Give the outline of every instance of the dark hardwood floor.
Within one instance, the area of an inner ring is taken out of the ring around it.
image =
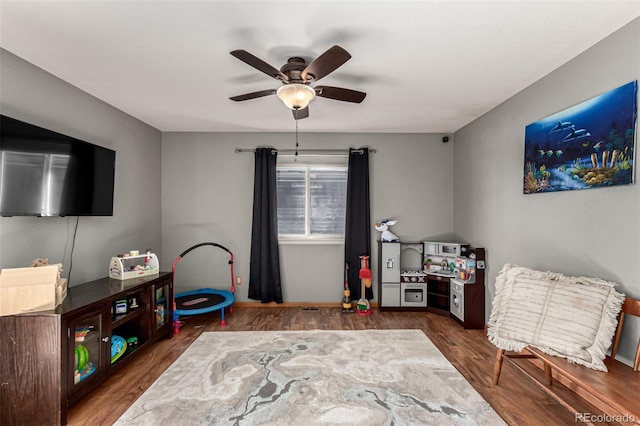
[[[498,387],[492,384],[492,377],[496,348],[488,341],[484,330],[464,330],[454,319],[423,312],[381,312],[375,309],[373,316],[365,317],[354,314],[342,314],[338,307],[322,307],[318,308],[247,305],[237,305],[232,313],[226,315],[228,326],[219,326],[219,312],[183,318],[186,324],[173,339],[164,339],[147,348],[127,365],[72,407],[68,416],[68,425],[111,425],[181,354],[203,331],[217,331],[300,330],[313,329],[336,330],[381,329],[421,329],[447,358],[502,417],[509,425],[568,425],[578,423],[570,413],[510,366],[505,364]],[[585,412],[598,413],[593,407],[584,404]]]

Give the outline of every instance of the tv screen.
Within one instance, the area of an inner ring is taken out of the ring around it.
[[[0,114],[0,216],[113,216],[114,179],[115,171],[115,151],[5,116]]]

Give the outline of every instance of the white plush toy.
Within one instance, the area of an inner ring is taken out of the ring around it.
[[[381,232],[381,241],[386,242],[397,242],[400,240],[396,235],[389,231],[388,227],[394,225],[398,222],[395,220],[389,220],[387,219],[375,224],[375,227],[377,231]]]

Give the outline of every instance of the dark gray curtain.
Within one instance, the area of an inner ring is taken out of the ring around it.
[[[345,263],[349,265],[348,281],[352,300],[361,299],[361,282],[359,277],[360,265],[360,256],[364,255],[371,256],[370,202],[369,191],[369,153],[367,147],[356,150],[350,149],[348,165],[347,195],[345,237]],[[365,298],[370,301],[373,297],[373,287],[365,289]],[[371,259],[369,259],[369,267],[371,267]]]
[[[255,160],[253,214],[250,265],[250,276],[248,297],[255,300],[259,300],[263,303],[275,302],[282,303],[282,296],[279,257],[277,217],[276,168],[277,152],[271,148],[258,148],[255,152]]]

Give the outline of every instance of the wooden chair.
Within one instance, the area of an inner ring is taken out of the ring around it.
[[[580,397],[607,415],[616,416],[631,415],[635,420],[640,419],[640,376],[637,372],[640,359],[640,340],[637,348],[633,368],[615,359],[626,315],[632,315],[640,317],[640,301],[627,297],[622,306],[613,342],[611,356],[604,360],[609,372],[595,371],[581,365],[574,364],[563,358],[546,354],[536,348],[527,346],[519,353],[508,353],[502,349],[498,349],[493,375],[493,384],[498,385],[502,364],[505,360],[525,376],[530,379],[545,392],[577,416],[585,411],[575,406],[572,398],[567,399],[565,392],[557,392],[552,384],[554,378],[563,384]],[[533,368],[529,367],[530,363],[518,361],[520,359],[535,359],[541,362],[544,373],[544,378]]]
[[[615,334],[611,354],[611,359],[615,359],[622,331],[624,320],[626,315],[632,315],[640,318],[640,300],[626,297],[621,310],[618,323]],[[638,371],[640,360],[640,338],[639,340],[635,355],[635,358],[633,366],[633,371]]]

